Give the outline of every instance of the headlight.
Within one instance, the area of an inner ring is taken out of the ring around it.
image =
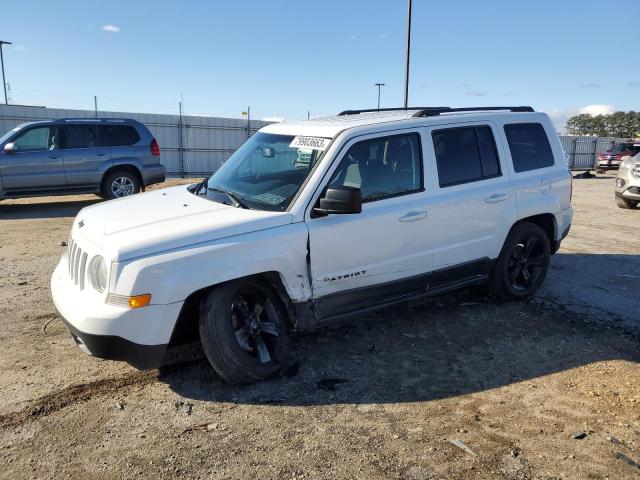
[[[99,292],[103,292],[106,290],[107,284],[108,271],[107,264],[104,258],[98,255],[92,259],[89,269],[89,275],[90,281],[93,287]]]

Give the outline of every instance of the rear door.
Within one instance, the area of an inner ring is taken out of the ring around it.
[[[434,256],[434,270],[441,272],[434,275],[432,284],[434,288],[488,274],[490,264],[489,260],[497,257],[508,232],[516,217],[515,193],[510,181],[508,170],[500,143],[496,142],[496,126],[490,122],[472,122],[463,124],[430,128],[428,137],[430,141],[428,152],[433,161],[426,163],[432,165],[438,180],[436,200],[433,209],[433,220],[436,228]]]
[[[76,187],[99,185],[102,175],[105,170],[105,164],[110,164],[109,149],[99,138],[96,124],[71,124],[62,126],[62,146],[64,154],[64,168],[67,186]]]
[[[107,124],[98,126],[98,135],[103,145],[108,146],[110,158],[113,163],[118,163],[124,161],[129,161],[132,157],[136,156],[133,145],[140,141],[140,136],[134,127],[130,125],[116,124]]]
[[[27,128],[19,133],[10,141],[15,144],[17,151],[8,154],[4,150],[0,151],[0,172],[4,189],[8,191],[34,191],[61,188],[65,186],[65,178],[62,155],[59,145],[58,127],[46,125]]]

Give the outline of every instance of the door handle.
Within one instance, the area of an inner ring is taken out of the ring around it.
[[[51,154],[50,153],[49,158],[54,159],[58,158],[60,156],[57,154]]]
[[[427,217],[429,213],[425,210],[422,211],[411,211],[399,218],[400,223],[401,222],[410,222],[422,219]]]
[[[502,193],[500,194],[494,194],[490,196],[485,199],[485,203],[491,204],[496,203],[498,203],[507,200],[508,196],[508,194]]]
[[[99,156],[103,156],[107,153],[103,152],[96,152],[96,155]]]

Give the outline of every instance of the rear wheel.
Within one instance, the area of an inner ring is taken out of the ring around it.
[[[140,181],[137,175],[127,170],[119,170],[110,173],[104,178],[101,191],[102,196],[107,199],[114,199],[132,195],[140,192]]]
[[[531,296],[540,286],[546,276],[550,259],[550,242],[546,233],[539,225],[525,222],[514,226],[507,238],[493,270],[489,283],[490,290],[495,294],[505,299],[523,299]]]
[[[236,384],[249,383],[262,380],[274,375],[285,366],[289,357],[289,333],[286,318],[286,313],[278,295],[271,287],[256,280],[238,280],[223,285],[212,290],[201,303],[199,329],[202,346],[207,358],[216,372],[227,382]]]
[[[632,201],[616,196],[616,203],[619,208],[628,209],[633,209],[637,206],[638,202],[636,201]]]

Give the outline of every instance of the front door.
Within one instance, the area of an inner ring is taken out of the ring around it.
[[[423,276],[431,270],[433,250],[433,227],[430,216],[429,197],[424,187],[421,135],[417,132],[404,132],[392,135],[360,137],[349,142],[344,149],[345,153],[330,175],[326,186],[350,186],[360,188],[363,199],[362,212],[358,214],[332,215],[308,219],[313,296],[317,303],[317,313],[320,318],[347,313],[378,303],[399,298],[410,291],[426,291],[427,282]]]
[[[58,144],[58,129],[54,126],[35,126],[24,130],[11,140],[15,146],[15,151],[9,153],[0,150],[0,172],[3,188],[8,192],[22,192],[48,190],[64,187],[65,179],[62,154]]]

